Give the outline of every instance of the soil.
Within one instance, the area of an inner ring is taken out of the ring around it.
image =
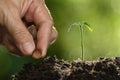
[[[68,62],[63,60],[60,60],[55,57],[48,57],[39,62],[32,64],[34,63],[25,64],[22,69],[22,70],[17,73],[16,74],[12,76],[12,80],[120,80],[120,57],[117,57],[113,59],[109,58],[101,58],[96,61],[83,61],[77,60],[72,62]]]

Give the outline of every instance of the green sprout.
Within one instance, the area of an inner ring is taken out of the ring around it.
[[[92,32],[93,30],[90,26],[86,21],[82,21],[80,24],[80,22],[71,24],[68,30],[69,33],[71,29],[76,26],[79,26],[80,34],[81,42],[80,40],[81,46],[81,54],[82,52],[81,57],[83,61],[84,59],[84,40],[83,42],[84,38],[83,31],[83,27],[85,27],[90,31]]]

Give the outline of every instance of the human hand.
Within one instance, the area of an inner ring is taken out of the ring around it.
[[[34,57],[32,58],[37,58],[44,57],[46,53],[48,46],[51,42],[55,41],[57,37],[57,32],[55,28],[53,26],[53,21],[49,12],[45,4],[44,0],[0,0],[0,35],[0,42],[1,44],[6,46],[7,49],[11,52],[16,55],[24,56],[31,55]],[[37,39],[34,43],[34,40],[32,34],[30,34],[29,30],[28,30],[31,25],[27,25],[31,23],[34,24],[37,31],[36,35],[35,35]]]

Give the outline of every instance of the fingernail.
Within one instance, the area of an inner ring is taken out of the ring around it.
[[[50,42],[50,45],[52,45],[56,40],[57,39],[53,40]]]
[[[37,50],[33,53],[32,57],[36,59],[42,58],[45,57],[46,53],[47,50],[45,49],[41,50]]]
[[[25,42],[27,43],[24,43],[22,47],[25,55],[31,55],[35,47],[33,43],[29,42]]]
[[[33,54],[32,57],[36,59],[37,59],[41,58],[41,54],[42,54],[40,50],[36,50]]]

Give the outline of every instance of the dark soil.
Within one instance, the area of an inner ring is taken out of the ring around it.
[[[120,57],[116,57],[115,59],[107,58],[101,58],[97,61],[83,61],[77,60],[70,63],[71,62],[67,62],[63,60],[59,60],[55,57],[48,57],[46,58],[40,62],[34,64],[30,63],[29,64],[25,64],[22,70],[14,75],[13,76],[13,80],[120,80]]]

